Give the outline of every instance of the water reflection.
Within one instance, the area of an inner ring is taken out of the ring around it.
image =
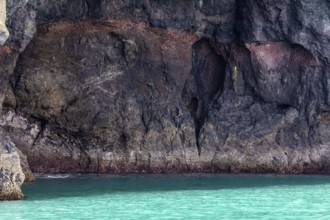
[[[243,175],[221,174],[159,174],[105,175],[71,175],[67,174],[55,175],[46,175],[37,175],[37,179],[35,183],[28,183],[23,185],[23,190],[27,200],[42,199],[48,199],[62,197],[79,197],[92,196],[104,194],[127,193],[133,192],[137,193],[141,192],[166,191],[193,190],[222,190],[246,188],[259,188],[279,186],[292,186],[315,185],[330,184],[330,176],[294,175],[255,175],[247,174]]]

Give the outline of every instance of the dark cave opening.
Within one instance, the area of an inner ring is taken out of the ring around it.
[[[188,109],[191,114],[196,114],[198,109],[198,99],[195,97],[194,97],[187,106]]]
[[[207,114],[209,106],[216,97],[222,94],[224,86],[226,66],[226,62],[224,58],[216,52],[212,45],[211,45],[207,39],[202,39],[193,44],[192,49],[192,68],[190,76],[191,78],[187,82],[185,86],[183,97],[191,97],[188,99],[186,99],[186,106],[194,120],[195,125],[196,143],[199,153],[201,152],[199,141],[199,135],[204,123],[207,118]]]
[[[277,108],[281,110],[286,110],[290,108],[291,107],[293,107],[291,105],[287,104],[281,104],[277,105]]]
[[[121,135],[118,139],[119,143],[123,145],[124,146],[126,146],[127,142],[127,137],[124,133],[122,134]]]

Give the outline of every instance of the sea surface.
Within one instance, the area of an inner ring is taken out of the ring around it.
[[[0,219],[7,220],[22,219],[26,220],[39,219],[51,220],[72,219],[139,219],[143,220],[152,219],[186,219],[190,220],[199,219],[295,219],[301,220],[305,219],[330,220],[330,176],[289,175],[240,175],[218,174],[204,174],[148,175],[38,175],[35,183],[28,183],[23,186],[23,190],[26,197],[23,201],[0,202]]]

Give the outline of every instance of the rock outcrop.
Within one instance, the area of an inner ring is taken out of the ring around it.
[[[0,97],[4,110],[1,127],[27,158],[33,171],[38,172],[184,172],[203,171],[305,173],[330,173],[330,150],[329,127],[330,109],[329,24],[330,2],[322,0],[309,1],[229,0],[208,1],[198,0],[139,1],[103,0],[20,1],[8,0],[9,14],[7,24],[10,34],[8,41],[0,50]]]
[[[0,45],[3,45],[8,38],[9,37],[9,33],[6,26],[6,0],[0,0]]]
[[[25,178],[20,163],[20,159],[18,151],[13,143],[9,137],[4,137],[0,130],[0,201],[7,200],[13,200],[22,199],[23,195],[20,188]]]

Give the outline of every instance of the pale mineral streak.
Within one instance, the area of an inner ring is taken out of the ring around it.
[[[6,0],[0,0],[0,45],[3,45],[5,43],[9,36],[9,34],[8,30],[6,26]]]

